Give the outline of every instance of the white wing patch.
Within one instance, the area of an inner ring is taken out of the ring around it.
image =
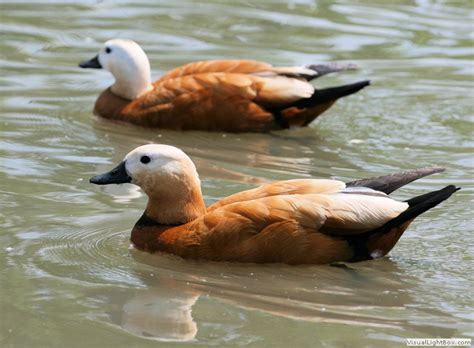
[[[293,75],[298,76],[298,75],[309,76],[314,76],[318,75],[317,71],[301,66],[299,67],[274,67],[273,70],[274,71],[281,74]]]
[[[381,226],[399,215],[408,208],[408,204],[404,202],[399,202],[387,197],[369,195],[363,194],[336,193],[331,195],[332,203],[330,207],[331,213],[331,218],[340,221],[342,225],[347,225],[352,228],[361,229],[373,229]]]
[[[257,96],[256,101],[266,102],[271,104],[284,103],[289,103],[294,102],[303,98],[310,98],[314,92],[314,88],[310,83],[296,79],[279,76],[264,78],[263,76],[264,83]]]

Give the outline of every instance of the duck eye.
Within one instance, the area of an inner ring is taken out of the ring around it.
[[[108,47],[106,47],[105,50],[106,53],[108,54],[112,52],[112,49]]]
[[[150,162],[151,161],[150,157],[149,157],[145,155],[146,156],[142,156],[140,159],[141,163],[146,164]]]

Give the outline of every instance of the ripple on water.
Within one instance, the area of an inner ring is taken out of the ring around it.
[[[27,248],[22,252],[29,255],[28,270],[38,275],[63,278],[64,281],[82,282],[96,284],[108,284],[112,283],[125,286],[139,286],[140,284],[130,273],[126,260],[129,260],[128,249],[129,230],[124,231],[122,225],[112,222],[106,227],[93,224],[87,227],[70,229],[58,229],[46,233],[30,232],[19,233],[19,237],[25,240],[25,246],[16,246],[17,249]],[[41,238],[41,243],[31,243],[32,239]]]

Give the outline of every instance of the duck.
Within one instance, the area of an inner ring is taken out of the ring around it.
[[[124,39],[113,39],[106,42],[94,58],[78,63],[80,68],[104,69],[112,73],[115,79],[113,84],[99,95],[94,107],[94,113],[104,118],[122,121],[149,128],[234,132],[265,132],[293,127],[303,127],[308,125],[318,116],[330,107],[339,98],[353,94],[370,84],[368,80],[345,85],[317,90],[313,86],[310,81],[326,74],[355,68],[354,64],[319,64],[302,67],[275,67],[267,63],[245,59],[197,61],[172,69],[152,84],[151,79],[150,64],[146,53],[135,41]]]
[[[168,253],[187,259],[223,262],[305,264],[325,264],[371,260],[387,255],[413,220],[418,216],[447,199],[460,188],[453,185],[403,201],[397,201],[388,195],[395,190],[419,178],[443,171],[442,167],[429,167],[348,182],[326,179],[293,179],[264,184],[256,188],[233,194],[206,207],[202,194],[199,176],[192,160],[181,150],[173,146],[161,144],[147,144],[132,150],[117,167],[107,172],[90,178],[90,183],[98,185],[131,183],[140,187],[149,198],[144,212],[131,231],[131,243],[136,249],[150,253]]]

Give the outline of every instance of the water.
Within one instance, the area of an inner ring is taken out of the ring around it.
[[[1,279],[0,340],[2,347],[120,347],[185,346],[247,346],[251,347],[326,346],[403,346],[407,337],[473,337],[473,265],[472,180],[473,83],[472,8],[470,2],[416,1],[381,2],[378,6],[369,1],[268,1],[259,3],[210,1],[142,1],[20,2],[2,0],[1,9],[2,110],[1,115]],[[197,164],[207,202],[276,178],[318,177],[348,180],[430,165],[447,166],[447,172],[413,183],[395,195],[401,200],[454,183],[464,189],[437,208],[423,215],[410,227],[388,258],[340,267],[327,266],[239,265],[184,261],[168,255],[150,256],[128,249],[130,229],[141,214],[146,201],[142,193],[131,186],[101,188],[88,184],[88,178],[116,164],[132,148],[152,141],[173,144],[187,152]],[[216,58],[254,58],[280,65],[294,65],[330,61],[355,62],[362,69],[317,80],[321,87],[371,78],[374,84],[357,95],[342,100],[308,128],[265,134],[231,134],[150,130],[99,120],[90,112],[97,94],[111,83],[111,77],[104,71],[85,71],[77,68],[78,61],[92,57],[103,41],[115,37],[133,38],[142,45],[150,57],[154,78],[171,68],[193,60]]]

